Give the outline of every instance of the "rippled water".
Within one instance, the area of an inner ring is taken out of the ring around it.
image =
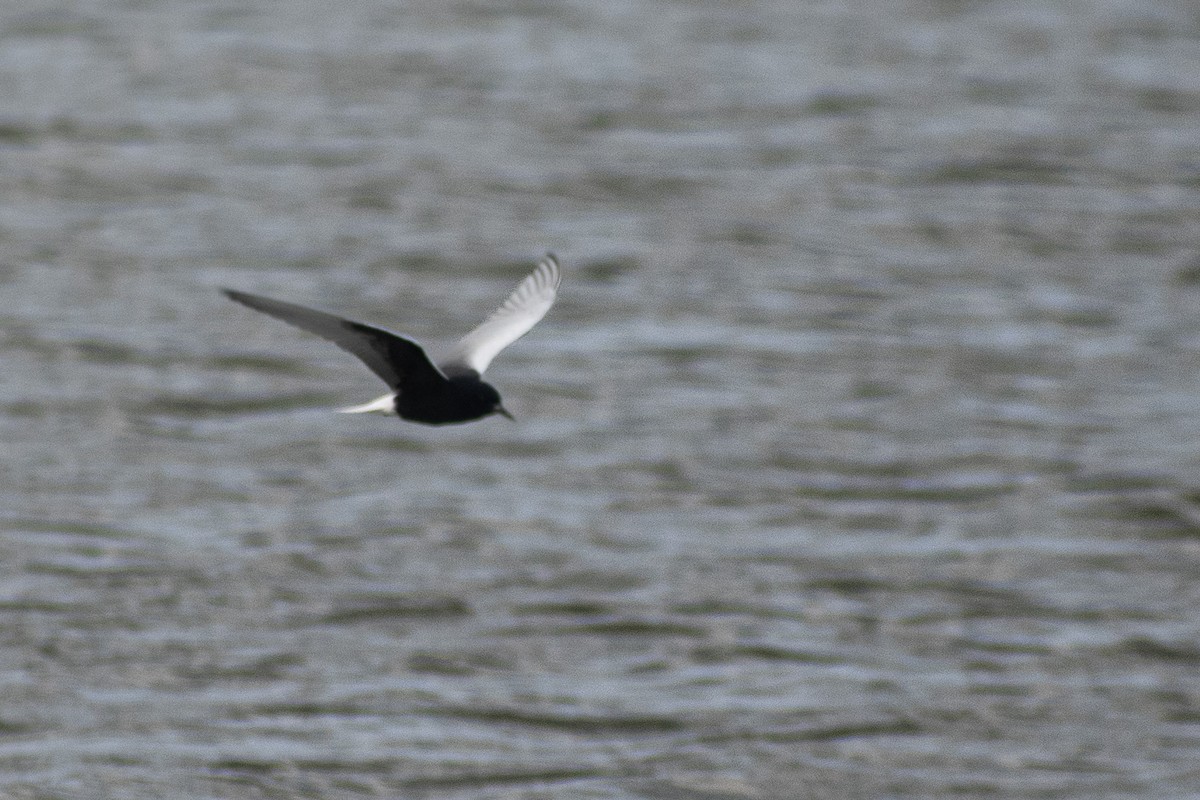
[[[21,798],[671,798],[1182,797],[1200,793],[1200,458],[1200,91],[1200,19],[1192,3],[899,2],[349,3],[93,2],[8,4],[0,13],[0,298],[0,442],[0,795]],[[223,300],[224,284],[330,308],[444,345],[483,318],[547,248],[559,252],[567,270],[558,306],[488,372],[517,418],[442,429],[329,413],[382,391],[362,365],[325,343]]]

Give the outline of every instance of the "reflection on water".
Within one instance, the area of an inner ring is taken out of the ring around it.
[[[789,3],[393,8],[373,3],[234,10],[205,2],[156,8],[97,0],[71,11],[25,6],[0,12],[9,47],[0,64],[3,209],[0,537],[0,794],[36,797],[1031,797],[1177,797],[1198,790],[1196,583],[1199,285],[1196,261],[1196,19],[1187,6],[901,5],[884,9]],[[374,377],[327,343],[245,317],[216,293],[225,284],[334,309],[436,342],[473,326],[548,247],[562,254],[567,273],[556,309],[488,371],[516,418],[441,430],[330,413],[379,392]]]

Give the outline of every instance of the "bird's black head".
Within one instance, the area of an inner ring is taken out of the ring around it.
[[[431,397],[420,397],[426,403],[419,409],[415,408],[413,395],[406,398],[404,392],[399,393],[398,406],[402,417],[435,424],[458,423],[482,418],[494,414],[500,414],[512,419],[511,415],[503,407],[499,393],[494,387],[480,379],[477,373],[466,372],[449,376],[445,390]]]
[[[490,414],[499,414],[511,420],[515,421],[514,417],[505,409],[502,403],[501,398],[497,390],[489,384],[481,382],[480,387],[488,405]]]

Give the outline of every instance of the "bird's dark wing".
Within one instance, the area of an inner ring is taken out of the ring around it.
[[[413,341],[385,330],[306,307],[235,290],[223,289],[224,294],[235,301],[327,339],[361,360],[392,389],[398,392],[411,391],[446,383],[446,377],[433,363],[423,349]]]

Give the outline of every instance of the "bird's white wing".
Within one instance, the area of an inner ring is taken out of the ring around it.
[[[548,253],[538,264],[534,271],[520,283],[503,304],[481,324],[461,339],[442,363],[443,368],[465,367],[482,374],[498,353],[530,330],[548,311],[554,303],[560,280],[559,262],[554,254]]]

